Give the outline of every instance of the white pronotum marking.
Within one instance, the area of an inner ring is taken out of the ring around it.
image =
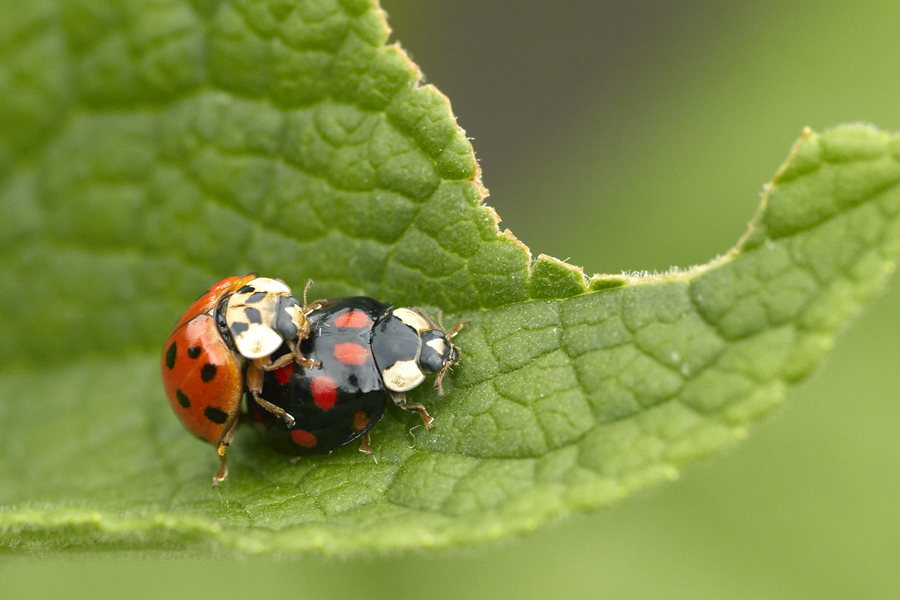
[[[389,390],[397,392],[403,392],[408,391],[414,388],[424,381],[425,375],[418,366],[414,360],[399,361],[384,371],[382,375],[385,385]]]

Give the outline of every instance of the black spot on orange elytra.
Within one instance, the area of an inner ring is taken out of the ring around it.
[[[188,352],[188,356],[192,359],[196,359],[200,354],[202,350],[202,346],[195,346],[193,347],[189,347]]]
[[[213,407],[208,407],[203,411],[206,418],[215,423],[220,424],[225,423],[228,417],[227,413],[217,408]]]
[[[173,369],[175,364],[177,352],[176,345],[174,341],[170,346],[166,353],[166,365],[169,370]]]
[[[206,363],[201,369],[201,378],[203,382],[208,382],[215,378],[217,370],[217,366],[210,363]]]
[[[180,390],[176,390],[176,397],[180,405],[184,408],[190,408],[190,401],[188,397]]]

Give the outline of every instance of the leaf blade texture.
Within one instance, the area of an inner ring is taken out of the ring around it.
[[[481,202],[485,194],[471,147],[439,91],[421,84],[418,69],[388,37],[384,16],[371,0],[14,3],[5,1],[3,68],[18,83],[0,90],[0,210],[0,271],[10,283],[0,293],[7,342],[0,350],[0,422],[8,429],[0,442],[0,546],[6,551],[90,550],[207,553],[363,552],[476,543],[522,532],[573,511],[596,509],[676,476],[682,468],[746,436],[746,427],[781,403],[788,388],[816,367],[846,320],[879,291],[898,257],[899,139],[859,125],[803,136],[771,183],[749,231],[733,250],[706,265],[657,276],[584,276],[580,269],[541,254],[536,260]],[[311,276],[316,296],[367,294],[399,304],[425,305],[473,322],[458,336],[462,361],[445,382],[447,397],[416,390],[437,420],[434,432],[424,432],[410,415],[391,409],[373,433],[377,464],[350,448],[292,465],[241,430],[231,453],[232,475],[221,491],[208,487],[216,456],[183,432],[164,401],[156,357],[170,325],[196,296],[219,277],[252,270],[282,278],[298,289]]]

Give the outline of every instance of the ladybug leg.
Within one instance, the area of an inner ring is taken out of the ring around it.
[[[216,473],[213,478],[213,487],[218,487],[219,485],[227,476],[228,471],[227,466],[227,459],[224,453],[224,448],[220,448],[220,457],[221,463],[220,467]]]
[[[405,392],[399,392],[391,391],[391,395],[394,402],[397,406],[405,410],[412,411],[418,411],[426,428],[430,430],[432,427],[433,418],[428,414],[424,406],[418,403],[407,403],[405,400]]]
[[[271,370],[260,365],[259,361],[268,359],[257,359],[248,365],[246,376],[246,383],[248,390],[257,404],[277,417],[282,418],[289,427],[293,427],[295,422],[294,418],[283,409],[263,399],[260,395],[263,385],[263,375],[266,370]]]
[[[227,427],[218,446],[217,451],[221,462],[220,467],[213,478],[213,487],[217,487],[227,476],[228,471],[227,466],[226,448],[232,441],[238,420],[236,417]]]
[[[369,433],[367,432],[362,435],[360,444],[359,451],[364,453],[368,456],[372,455],[370,447],[370,440]]]
[[[310,304],[304,304],[302,308],[303,314],[308,317],[310,314],[327,306],[328,304],[327,300],[317,300]]]
[[[310,369],[321,366],[321,363],[312,359],[303,357],[300,351],[299,346],[295,345],[291,350],[293,350],[291,354],[280,357],[280,359],[287,357],[289,363],[291,358],[298,364],[306,369]]]
[[[449,369],[457,363],[451,358],[451,360],[445,363],[443,368],[438,372],[434,386],[438,391],[439,395],[443,396],[444,395],[442,384],[443,380]],[[445,335],[448,340],[452,339],[464,326],[469,324],[469,321],[461,321],[448,331],[444,330],[440,312],[439,310],[438,315],[441,330],[445,331]]]
[[[377,459],[370,449],[370,441],[369,432],[365,432],[361,438],[361,442],[360,444],[359,451],[364,453],[367,457],[371,456],[377,465],[378,462]]]
[[[445,333],[448,339],[452,339],[462,328],[471,322],[466,320],[467,321],[462,321],[457,324]]]
[[[284,360],[286,357],[285,365],[292,359],[298,364],[306,369],[310,369],[321,366],[321,363],[312,359],[306,358],[302,356],[299,346],[299,342],[293,343],[288,341],[288,346],[291,351],[290,354],[282,356],[277,360]]]
[[[434,388],[438,390],[438,395],[443,396],[444,394],[442,383],[443,379],[445,375],[449,369],[449,364],[439,371],[435,379]]]
[[[462,321],[458,323],[452,328],[450,330],[446,330],[442,321],[442,311],[437,311],[438,322],[436,325],[432,318],[419,307],[413,307],[413,309],[424,318],[430,324],[433,329],[439,328],[445,334],[448,339],[452,339],[464,326],[469,324],[471,321]]]
[[[281,356],[273,361],[267,363],[260,364],[259,367],[262,371],[271,371],[276,370],[292,362],[295,358],[294,353],[290,353]]]
[[[314,301],[311,303],[307,303],[306,297],[306,293],[304,291],[304,304],[302,308],[303,314],[308,317],[312,313],[323,308],[327,307],[333,303],[332,301],[325,299],[321,299]]]
[[[264,371],[271,371],[276,370],[285,366],[293,361],[307,369],[311,369],[321,364],[317,361],[303,357],[300,353],[299,348],[291,348],[291,353],[283,355],[273,361],[267,362],[261,362],[257,365]],[[264,359],[257,359],[261,361]]]
[[[441,370],[437,374],[434,384],[434,388],[437,389],[439,395],[442,396],[444,395],[442,384],[444,378],[449,371],[456,363],[447,362]]]
[[[283,419],[290,429],[295,425],[295,419],[288,413],[281,408],[265,400],[256,394],[253,394],[255,402],[261,407],[278,417]]]
[[[303,304],[302,311],[306,317],[310,315],[310,314],[327,306],[333,302],[323,299],[317,300],[311,303],[308,302],[307,297],[308,291],[313,284],[313,280],[309,278],[303,292]]]
[[[302,357],[299,353],[292,355],[295,362],[306,369],[310,369],[321,366],[321,363],[312,359]]]
[[[300,349],[299,342],[287,342],[287,344],[292,353],[285,355],[278,358],[273,364],[275,364],[279,361],[284,361],[284,364],[288,363],[292,360],[301,366],[307,369],[311,369],[317,366],[322,366],[319,362],[302,356]],[[284,365],[280,365],[266,370],[271,370],[279,368]]]

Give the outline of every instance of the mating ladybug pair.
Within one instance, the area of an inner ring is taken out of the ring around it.
[[[162,358],[163,382],[172,408],[190,433],[216,446],[222,463],[213,480],[214,487],[227,476],[226,447],[230,444],[239,419],[241,400],[246,390],[250,417],[256,422],[265,442],[276,450],[291,455],[326,454],[361,437],[361,451],[369,453],[368,431],[383,415],[386,405],[386,390],[400,408],[419,412],[426,427],[430,429],[432,419],[421,404],[405,402],[405,393],[423,382],[427,373],[438,373],[434,386],[442,393],[442,380],[448,369],[458,363],[458,350],[450,341],[464,323],[446,332],[419,309],[395,308],[364,296],[301,304],[282,281],[249,275],[227,278],[217,283],[192,304],[176,324],[165,343]]]

